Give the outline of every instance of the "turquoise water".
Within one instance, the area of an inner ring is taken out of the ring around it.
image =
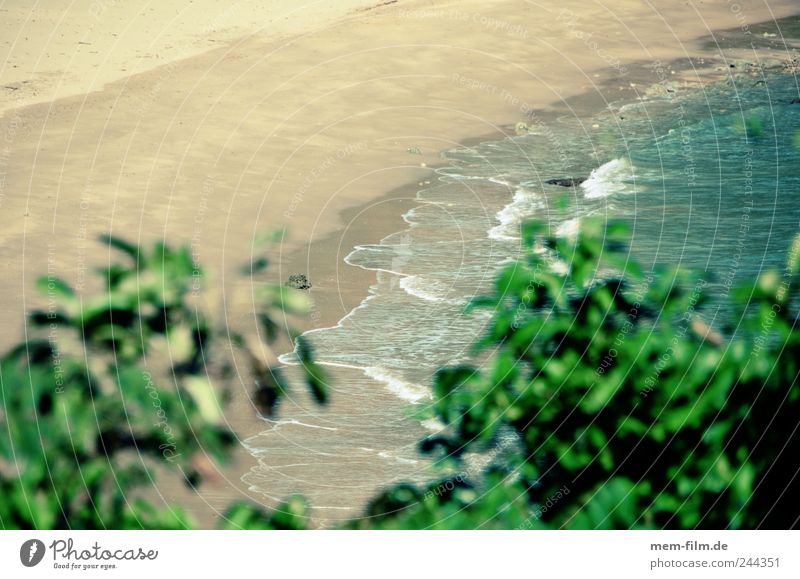
[[[800,104],[791,104],[799,95],[797,77],[775,75],[758,82],[752,78],[616,106],[592,119],[536,117],[530,121],[530,135],[448,151],[434,185],[418,193],[420,204],[404,216],[409,226],[376,245],[358,246],[345,258],[348,264],[377,272],[369,297],[336,326],[307,333],[320,362],[328,366],[334,390],[332,408],[321,410],[294,398],[282,408],[282,419],[246,442],[259,464],[243,478],[254,489],[276,499],[298,490],[309,496],[321,519],[353,516],[376,488],[401,480],[423,480],[430,475],[428,462],[416,452],[416,441],[441,427],[434,423],[420,423],[409,411],[429,402],[431,376],[438,367],[464,360],[487,320],[487,314],[463,315],[468,300],[487,291],[499,266],[519,255],[518,224],[529,218],[543,219],[556,234],[569,235],[583,217],[627,218],[632,226],[631,252],[646,267],[665,263],[699,270],[718,299],[765,268],[782,266],[800,221]],[[567,188],[546,184],[548,178],[587,177],[579,187]],[[293,355],[288,353],[281,361],[292,365]]]
[[[798,96],[797,77],[774,76],[756,84],[751,79],[743,83],[714,86],[700,93],[646,107],[642,105],[625,108],[625,129],[619,132],[625,143],[624,147],[617,146],[620,156],[627,159],[641,177],[639,191],[632,188],[610,200],[615,213],[629,217],[634,229],[633,250],[651,262],[671,263],[706,272],[717,292],[724,293],[744,280],[751,279],[765,268],[783,267],[792,237],[798,232],[800,180],[800,104],[791,104]]]

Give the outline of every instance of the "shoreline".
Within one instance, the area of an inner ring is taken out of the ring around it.
[[[748,49],[735,43],[729,55],[710,53],[697,59],[702,66],[698,68],[694,58],[679,58],[659,63],[637,62],[628,63],[630,86],[622,86],[615,79],[606,79],[602,90],[576,95],[545,109],[532,111],[534,117],[545,123],[556,123],[559,116],[568,112],[585,121],[596,120],[602,115],[608,120],[619,114],[626,105],[655,96],[665,96],[661,89],[679,94],[703,89],[743,75],[755,81],[763,74],[796,74],[797,59],[789,60],[774,59],[775,54],[767,50],[754,52],[755,62],[743,59]],[[317,263],[316,273],[324,278],[331,276],[331,264],[336,263],[336,271],[348,270],[346,290],[337,292],[331,287],[312,289],[315,295],[315,310],[323,314],[309,323],[297,325],[303,331],[313,331],[337,326],[367,299],[376,280],[376,270],[365,270],[345,263],[344,258],[355,246],[376,244],[388,236],[402,232],[410,225],[401,218],[403,213],[424,203],[416,198],[417,192],[428,187],[436,177],[436,170],[448,164],[437,164],[430,182],[400,186],[368,204],[344,210],[341,215],[344,223],[356,221],[357,215],[379,205],[386,212],[385,217],[367,225],[361,224],[345,228],[281,257],[281,263],[286,265],[286,273],[297,272],[313,273],[306,267],[311,263]],[[501,140],[496,133],[463,140],[456,149]],[[598,95],[605,91],[616,91],[624,96],[608,101]],[[315,521],[325,528],[332,519],[325,518],[325,513],[317,512]],[[515,125],[506,125],[501,128],[507,138],[515,136]],[[353,289],[361,284],[361,298]],[[800,22],[800,17],[789,17],[794,22]],[[705,39],[697,39],[698,45]]]
[[[605,61],[599,54],[584,56],[575,67],[584,70],[585,84],[576,83],[574,75],[553,90],[554,74],[537,85],[514,79],[497,82],[516,65],[459,77],[485,83],[486,88],[456,78],[447,65],[459,59],[434,62],[428,82],[422,74],[411,87],[387,83],[371,93],[369,84],[350,88],[350,70],[342,70],[336,82],[326,80],[324,71],[307,81],[291,68],[296,60],[285,45],[275,70],[290,72],[262,95],[245,86],[224,82],[201,84],[220,67],[246,61],[231,76],[237,80],[260,63],[258,53],[273,41],[249,38],[232,50],[220,49],[105,86],[101,92],[26,107],[18,116],[39,115],[11,139],[23,142],[23,153],[7,185],[22,185],[27,198],[0,197],[0,204],[24,225],[3,237],[6,263],[24,254],[28,260],[3,283],[7,300],[2,313],[13,339],[18,338],[19,304],[36,300],[27,295],[32,279],[42,273],[50,243],[64,243],[55,264],[67,280],[80,274],[75,265],[91,263],[91,233],[107,230],[132,232],[140,241],[163,237],[184,243],[199,236],[198,253],[206,266],[224,271],[246,263],[254,231],[265,224],[281,224],[288,210],[292,234],[269,277],[279,280],[311,268],[316,317],[306,329],[334,325],[365,298],[375,273],[342,263],[355,244],[374,243],[405,226],[400,215],[414,205],[420,182],[433,181],[443,149],[498,139],[512,133],[516,122],[524,120],[521,103],[544,118],[600,112],[608,101],[635,97],[637,89],[628,85],[642,73],[631,60],[620,59],[628,68],[622,79],[615,75],[618,69],[592,67]],[[212,526],[216,510],[237,498],[259,499],[238,479],[254,460],[241,446],[229,465],[219,469],[222,479],[192,492],[170,478],[160,477],[158,489],[165,501],[181,503],[205,526]],[[353,29],[357,42],[380,34],[370,28],[391,21],[392,7],[378,7],[368,23],[357,19],[338,21],[319,42],[297,40],[299,53],[313,64],[332,43],[347,57],[353,55],[341,31]],[[254,414],[247,389],[237,387],[227,417],[242,440],[265,427]],[[224,290],[234,323],[249,324],[247,299],[237,297],[251,284],[226,282]],[[164,122],[166,130],[146,129],[139,139],[139,125],[118,117],[138,104],[130,94],[145,98],[140,120]],[[368,72],[365,83],[379,83],[399,75],[394,68],[407,57],[393,50],[388,63]],[[320,109],[341,106],[364,91],[382,101],[376,112],[341,108],[329,113]],[[702,60],[704,35],[694,36],[689,45],[659,46],[659,54],[682,51]],[[314,89],[295,97],[308,103],[280,111],[263,110],[293,96],[292,89],[307,83]],[[166,72],[194,82],[189,91],[175,95]],[[433,102],[419,110],[426,122],[403,123],[433,91]],[[446,15],[444,35],[456,38],[459,20]],[[498,47],[497,25],[490,25],[480,39]],[[244,112],[226,118],[224,107],[240,102]],[[573,38],[565,50],[587,49],[584,38]],[[115,161],[114,154],[127,160],[131,150],[140,156],[139,164]],[[553,98],[514,96],[532,93],[534,85]],[[84,116],[91,117],[90,136],[83,136]],[[431,19],[419,38],[434,31],[440,31]],[[443,113],[448,98],[462,109]],[[209,103],[191,104],[193,98],[208,93]],[[201,117],[200,128],[177,128]],[[99,208],[114,201],[110,214]],[[85,108],[87,102],[98,105],[97,112]],[[324,100],[339,91],[338,101]],[[18,171],[27,161],[32,171]],[[407,152],[418,146],[424,155]],[[109,147],[114,153],[98,160]],[[271,74],[273,66],[258,71]],[[437,51],[424,52],[435,59]]]
[[[653,89],[663,87],[669,91],[690,91],[731,79],[734,75],[760,72],[778,72],[781,68],[779,54],[765,46],[755,47],[753,54],[767,57],[767,64],[755,69],[746,58],[748,37],[736,29],[720,29],[709,35],[695,40],[696,45],[708,53],[703,57],[697,57],[697,64],[692,58],[679,57],[663,62],[632,61],[626,64],[626,83],[609,75],[611,69],[592,71],[603,78],[601,85],[594,90],[572,96],[541,109],[531,110],[532,116],[546,124],[556,124],[558,116],[567,113],[587,120],[614,109],[612,102],[624,105],[664,94]],[[297,327],[305,331],[335,326],[368,296],[370,286],[374,283],[375,272],[346,264],[343,259],[358,245],[376,244],[386,237],[407,227],[402,214],[419,205],[417,193],[436,181],[436,170],[448,166],[441,163],[432,164],[430,178],[423,182],[400,184],[368,203],[344,209],[339,214],[342,223],[349,224],[315,241],[281,254],[279,264],[282,279],[293,273],[309,273],[309,264],[315,261],[321,279],[330,278],[334,264],[336,275],[343,269],[358,280],[350,280],[337,305],[330,295],[331,287],[311,289],[321,300],[314,300],[314,310],[322,312],[320,316],[309,321],[299,320]],[[498,131],[462,139],[454,148],[469,148],[479,144],[518,136],[514,122],[498,125]],[[722,54],[713,52],[715,34],[727,34],[729,60]],[[353,224],[359,215],[379,205],[380,214],[374,222]],[[800,39],[800,12],[777,21],[779,26],[796,23]],[[795,60],[783,59],[786,65],[792,63],[800,71],[800,53],[795,47]],[[774,28],[774,22],[763,22],[751,27],[762,30]],[[616,92],[618,97],[609,102],[603,95]],[[527,118],[521,115],[518,122],[524,122]],[[442,162],[445,150],[438,153]],[[360,287],[361,299],[355,289]],[[335,245],[335,253],[329,249]]]

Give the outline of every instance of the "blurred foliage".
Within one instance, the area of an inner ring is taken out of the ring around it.
[[[244,529],[253,530],[299,530],[307,528],[308,522],[308,503],[300,496],[296,495],[291,497],[281,506],[268,516],[260,509],[250,504],[241,502],[235,504],[227,511],[222,528],[232,530],[240,530]]]
[[[735,128],[746,135],[749,139],[756,139],[761,138],[764,134],[764,124],[760,117],[753,114],[751,114],[743,118],[737,119],[735,123]]]
[[[422,443],[422,451],[438,457],[450,475],[426,487],[402,484],[374,499],[353,527],[394,529],[559,528],[788,528],[796,525],[797,510],[793,503],[800,489],[799,397],[800,332],[796,331],[798,286],[797,273],[800,242],[794,241],[785,272],[768,272],[730,296],[738,308],[736,331],[722,337],[699,317],[708,281],[678,270],[641,271],[625,248],[629,233],[624,225],[587,220],[575,238],[554,238],[538,223],[523,228],[526,255],[500,273],[493,295],[477,300],[472,306],[495,310],[489,331],[476,346],[476,354],[486,361],[481,369],[467,365],[445,368],[436,374],[432,412],[445,429]],[[503,449],[478,469],[472,460],[501,445]],[[552,268],[554,261],[569,267]]]
[[[768,272],[727,296],[737,308],[736,326],[719,333],[701,318],[709,280],[677,269],[642,271],[627,252],[628,229],[620,224],[585,219],[576,236],[550,237],[540,223],[523,227],[524,255],[499,273],[493,294],[476,300],[470,307],[492,309],[492,324],[474,349],[481,366],[462,365],[440,369],[434,380],[434,401],[427,414],[444,427],[419,445],[442,464],[442,478],[426,486],[400,484],[378,495],[349,527],[394,529],[717,528],[787,528],[795,525],[800,450],[797,437],[799,334],[796,330],[800,238],[793,243],[785,271]],[[158,244],[150,254],[113,237],[104,239],[112,247],[128,255],[128,263],[103,270],[107,291],[94,298],[81,298],[64,282],[50,277],[39,282],[51,306],[30,316],[44,333],[16,347],[0,361],[0,429],[0,524],[6,528],[184,528],[193,524],[181,510],[161,510],[145,498],[156,462],[176,468],[191,486],[202,482],[197,456],[223,461],[235,439],[222,418],[224,372],[215,363],[220,333],[191,299],[201,275],[186,249],[175,251]],[[251,504],[235,503],[225,515],[223,528],[300,529],[308,526],[308,504],[297,495],[269,515]],[[281,333],[274,311],[306,312],[304,292],[262,283],[257,290],[263,341],[271,344]],[[275,411],[286,388],[285,382],[238,333],[226,333],[251,361],[256,393],[266,415]],[[313,398],[321,404],[329,400],[325,380],[308,343],[299,338],[296,351]],[[244,272],[256,273],[268,265],[259,257]]]
[[[225,462],[236,439],[224,419],[226,366],[223,360],[228,349],[221,337],[230,338],[251,360],[257,400],[262,400],[264,412],[273,412],[287,386],[241,335],[226,328],[215,328],[199,305],[203,274],[187,247],[176,251],[159,242],[150,251],[108,235],[101,241],[124,256],[124,260],[100,271],[106,289],[93,296],[83,297],[62,280],[49,275],[37,283],[46,300],[46,308],[32,313],[28,338],[0,359],[0,522],[2,528],[72,529],[93,528],[186,528],[193,524],[184,511],[147,498],[158,463],[176,471],[190,487],[200,484],[204,474],[214,470],[212,461]],[[281,335],[275,312],[303,312],[309,308],[303,293],[276,285],[258,283],[257,296],[265,349]],[[293,499],[271,517],[246,504],[233,505],[227,525],[285,528],[295,526],[304,509]],[[317,401],[326,400],[324,377],[306,344],[304,359],[308,382]],[[248,270],[254,274],[267,266],[266,258],[259,257]]]

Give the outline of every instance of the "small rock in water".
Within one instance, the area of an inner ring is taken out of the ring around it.
[[[790,101],[790,104],[800,104],[800,98],[795,98]]]
[[[302,274],[295,274],[289,276],[288,282],[285,284],[289,287],[296,289],[303,290],[309,290],[312,286],[308,279],[306,275]]]
[[[559,186],[564,187],[574,187],[579,185],[584,182],[587,178],[578,177],[580,178],[558,178],[550,179],[546,181],[547,184]]]

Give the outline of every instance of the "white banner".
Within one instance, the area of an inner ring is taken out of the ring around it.
[[[0,577],[91,577],[128,578],[182,576],[195,571],[202,577],[229,577],[232,572],[267,578],[276,576],[369,578],[490,577],[573,577],[580,573],[613,578],[671,577],[800,577],[800,534],[778,531],[695,532],[667,531],[632,532],[624,531],[548,532],[388,532],[336,531],[285,532],[228,531],[158,532],[132,531],[86,531],[64,532],[8,531],[0,533]]]

